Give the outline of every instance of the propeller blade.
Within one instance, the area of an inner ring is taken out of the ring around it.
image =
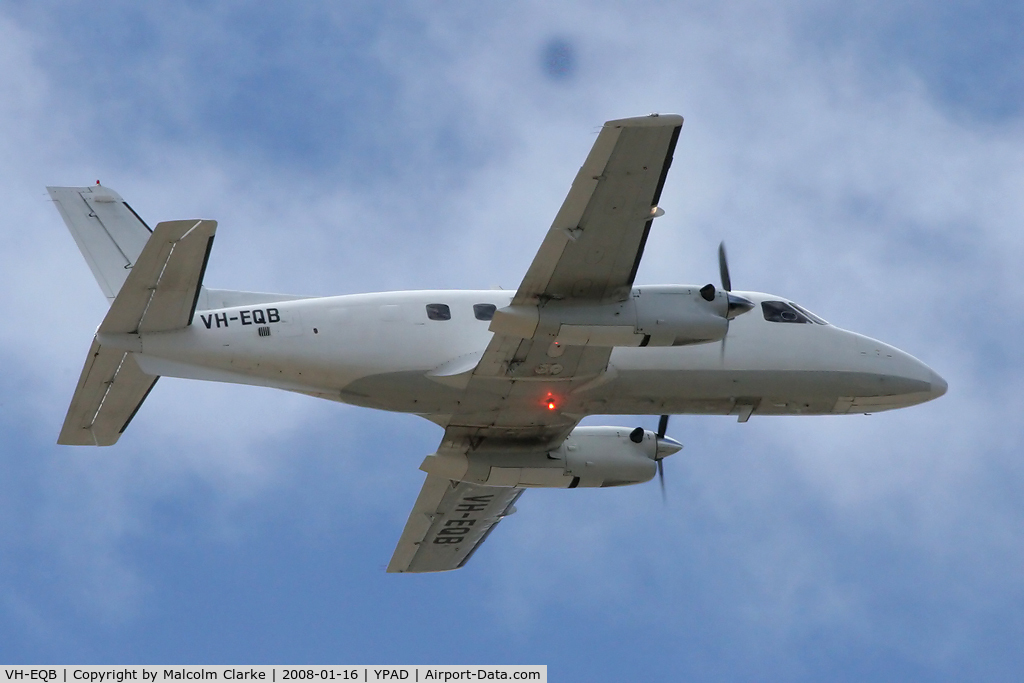
[[[727,292],[731,291],[731,280],[729,272],[724,241],[720,243],[718,253],[720,275],[723,289]]]
[[[666,492],[664,478],[664,472],[663,459],[660,459],[657,461],[658,473],[663,503],[667,502]]]
[[[726,319],[730,321],[736,317],[753,309],[756,304],[745,297],[732,293],[731,279],[729,270],[724,242],[720,242],[718,253],[720,274],[722,286],[726,293],[727,303]],[[720,350],[720,365],[724,365],[728,327],[721,341]]]
[[[666,493],[664,477],[664,467],[663,458],[657,459],[657,468],[663,504],[667,502],[667,498]],[[667,414],[662,414],[659,419],[657,437],[660,442],[666,435],[670,416]]]

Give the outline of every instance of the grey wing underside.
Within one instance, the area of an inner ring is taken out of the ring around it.
[[[485,486],[454,481],[435,475],[428,475],[415,504],[387,569],[389,573],[414,573],[446,571],[461,568],[501,520],[515,511],[513,506],[523,492],[521,488]]]
[[[512,306],[547,300],[575,300],[580,301],[621,300],[628,297],[638,269],[670,166],[683,121],[682,116],[661,115],[609,121],[605,123],[514,297]]]
[[[539,324],[538,310],[550,302],[590,303],[628,299],[662,192],[682,123],[681,116],[663,115],[610,121],[604,125],[508,309],[499,310],[490,328],[495,334],[474,369],[447,378],[446,383],[465,390],[460,410],[440,422],[447,428],[438,452],[425,482],[387,571],[392,572],[429,572],[455,569],[464,565],[501,518],[510,514],[523,489],[511,481],[509,487],[480,485],[456,481],[457,471],[482,465],[488,452],[528,450],[543,455],[547,449],[557,448],[583,416],[559,410],[560,398],[604,380],[612,347],[570,345],[554,360],[547,352],[559,329]],[[536,316],[525,323],[502,313],[519,310]]]
[[[511,307],[497,313],[490,329],[495,333],[471,376],[467,376],[467,399],[462,414],[453,415],[447,425],[446,447],[458,447],[459,434],[474,438],[492,436],[561,442],[580,418],[545,409],[535,395],[538,382],[558,387],[555,393],[563,396],[592,382],[598,382],[607,369],[612,347],[593,346],[565,346],[556,361],[547,353],[559,327],[534,323],[508,325],[507,310],[536,311],[550,302],[585,303],[628,299],[654,218],[684,119],[674,114],[615,120],[605,123],[515,295]]]

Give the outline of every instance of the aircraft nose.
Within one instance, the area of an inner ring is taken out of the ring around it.
[[[876,396],[893,396],[893,407],[902,407],[936,399],[944,395],[948,388],[947,382],[926,364],[911,355],[896,348],[873,339],[857,335],[857,347],[860,356],[869,372],[876,373],[882,384]],[[896,396],[902,396],[903,400],[896,400]]]
[[[931,397],[933,399],[943,396],[947,392],[948,384],[942,377],[932,370],[929,369],[930,375]]]

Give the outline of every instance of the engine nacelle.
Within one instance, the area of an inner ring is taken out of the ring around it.
[[[647,346],[677,346],[720,341],[728,332],[728,294],[718,289],[712,301],[706,301],[698,287],[659,286],[634,288],[631,298],[635,308],[637,333],[645,336]]]
[[[556,451],[549,452],[548,456],[563,461],[566,473],[575,479],[570,485],[576,487],[603,487],[636,484],[650,481],[657,472],[657,438],[654,432],[643,430],[641,439],[634,441],[641,433],[622,427],[577,427]]]
[[[662,439],[659,454],[659,440],[653,431],[620,427],[577,427],[557,449],[546,451],[524,449],[508,450],[496,445],[491,448],[484,446],[468,455],[444,453],[428,456],[421,467],[424,471],[451,479],[493,486],[541,487],[562,488],[619,486],[642,483],[651,480],[657,472],[657,458],[677,451],[681,446],[670,439]]]
[[[626,300],[619,302],[584,304],[549,301],[540,306],[509,306],[496,312],[490,328],[494,332],[534,339],[546,337],[556,346],[675,346],[720,341],[728,331],[729,295],[721,290],[715,290],[711,301],[706,300],[697,286],[660,285],[634,288]]]

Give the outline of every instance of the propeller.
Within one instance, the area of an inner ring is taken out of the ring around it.
[[[720,277],[722,284],[722,288],[727,292],[731,292],[731,280],[729,272],[724,241],[721,241],[718,250],[718,254]]]
[[[662,414],[659,420],[657,435],[657,441],[660,443],[666,434],[669,420],[669,414]],[[664,478],[664,471],[663,458],[657,458],[657,465],[659,480],[663,502],[666,502],[666,494]]]
[[[732,286],[724,241],[719,244],[718,253],[719,272],[723,290],[726,292],[727,305],[725,317],[728,321],[754,308],[754,303],[747,298],[731,293]],[[716,288],[711,283],[699,289],[701,296],[710,303],[714,301],[717,294]],[[720,362],[724,364],[724,358],[728,328],[721,341],[720,352]]]
[[[664,467],[662,462],[664,458],[677,452],[683,448],[682,444],[666,435],[670,415],[661,415],[659,422],[659,426],[656,434],[654,459],[656,463],[661,487],[663,501],[665,501]],[[637,427],[629,433],[630,440],[637,444],[642,444],[648,433],[643,427]]]
[[[664,414],[660,416],[658,428],[656,435],[656,446],[655,459],[657,463],[657,468],[663,503],[666,501],[666,494],[664,478],[664,469],[663,460],[664,458],[677,452],[683,448],[683,445],[674,439],[666,436],[670,415]]]
[[[722,282],[722,288],[727,294],[727,300],[728,304],[726,318],[730,320],[754,308],[754,303],[747,298],[731,293],[732,285],[728,265],[724,241],[720,243],[718,253],[720,277]]]

